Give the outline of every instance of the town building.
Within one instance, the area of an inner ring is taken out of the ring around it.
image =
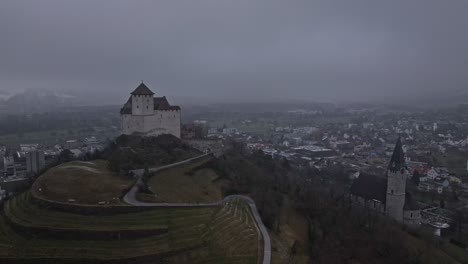
[[[3,159],[3,164],[4,176],[8,177],[15,176],[16,174],[16,166],[14,158],[14,156],[7,151],[4,156]]]
[[[27,172],[30,173],[36,174],[42,171],[45,167],[45,156],[43,151],[33,151],[26,153],[26,162]]]
[[[72,140],[66,140],[64,145],[65,147],[63,148],[67,149],[71,149],[79,147],[80,144],[79,144],[78,140],[74,139],[70,139]]]
[[[37,151],[35,150],[39,149],[39,144],[20,144],[20,149],[22,153],[28,153],[26,152]]]
[[[155,136],[163,134],[171,134],[179,138],[181,135],[181,110],[179,106],[171,106],[165,96],[161,97],[154,97],[154,94],[143,82],[132,92],[130,97],[123,107],[120,112],[122,120],[122,134],[129,135],[135,133],[147,136]]]

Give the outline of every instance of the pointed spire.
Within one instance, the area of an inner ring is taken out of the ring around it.
[[[142,81],[140,85],[130,94],[132,95],[154,95],[154,94]]]
[[[399,136],[394,149],[389,165],[388,169],[393,172],[395,172],[405,168],[405,161],[404,154],[401,141],[401,137]]]

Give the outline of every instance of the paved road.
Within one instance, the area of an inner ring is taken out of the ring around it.
[[[263,238],[264,244],[263,248],[264,248],[263,264],[271,264],[271,241],[267,230],[263,223],[259,214],[255,203],[250,197],[243,195],[233,195],[227,196],[222,200],[217,202],[211,203],[201,203],[197,204],[189,203],[148,203],[139,201],[135,198],[137,193],[143,185],[141,178],[143,174],[144,170],[135,170],[134,173],[139,176],[138,180],[135,184],[124,197],[123,199],[126,203],[134,206],[149,207],[209,207],[221,205],[223,203],[236,198],[245,201],[249,206],[259,229]],[[188,163],[202,158],[212,154],[207,154],[172,164],[150,169],[151,172],[155,172],[174,167]]]
[[[174,167],[192,162],[193,161],[201,159],[205,157],[212,156],[214,155],[211,153],[207,153],[193,158],[188,159],[174,163],[158,167],[154,168],[150,168],[147,170],[151,173],[154,173],[162,170]],[[136,176],[141,177],[144,173],[145,170],[143,169],[136,169],[138,170],[134,170],[130,171],[133,172]]]

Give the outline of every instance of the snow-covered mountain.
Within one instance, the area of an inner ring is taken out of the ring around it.
[[[4,93],[0,95],[0,105],[1,103],[5,112],[14,113],[24,113],[43,112],[52,111],[61,108],[72,106],[78,106],[86,104],[85,100],[83,100],[74,96],[59,92],[50,90],[40,90],[36,89],[34,90],[28,90],[14,94],[10,94]]]

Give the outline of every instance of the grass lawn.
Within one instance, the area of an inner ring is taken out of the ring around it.
[[[206,168],[196,169],[199,167],[209,161],[209,159],[204,160],[163,171],[157,173],[151,177],[148,183],[150,190],[156,194],[153,201],[158,202],[177,202],[198,203],[215,202],[223,199],[221,189],[223,181],[217,180],[218,176],[211,168]]]
[[[60,202],[67,202],[71,201],[81,204],[96,204],[102,201],[111,204],[116,204],[121,203],[120,198],[129,187],[133,184],[134,180],[130,178],[123,177],[113,174],[107,167],[107,161],[98,160],[89,162],[77,161],[66,163],[50,169],[36,180],[31,190],[36,197]]]

